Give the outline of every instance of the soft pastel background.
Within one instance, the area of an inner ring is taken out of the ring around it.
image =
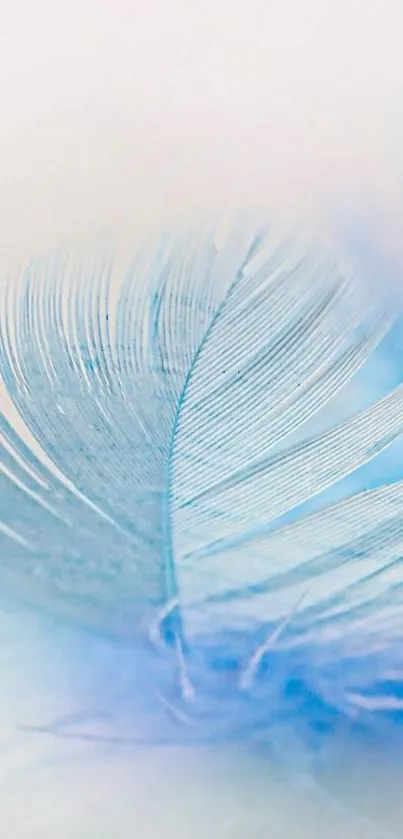
[[[400,235],[403,207],[403,6],[399,0],[340,0],[336,3],[311,0],[229,2],[221,0],[188,3],[130,0],[73,2],[17,0],[2,10],[0,29],[0,266],[3,273],[48,247],[109,228],[144,230],[220,207],[278,211],[330,230],[343,247],[358,252],[367,272],[369,292],[400,296],[403,256]],[[54,835],[70,839],[178,836],[229,839],[266,836],[379,836],[374,828],[357,827],[353,817],[278,778],[255,758],[232,752],[96,749],[90,744],[64,743],[18,730],[18,726],[51,721],[59,715],[92,709],[100,693],[112,709],[121,705],[110,686],[116,672],[127,704],[131,693],[135,654],[6,609],[0,613],[0,820],[9,839]],[[338,787],[347,771],[353,804],[365,802],[400,835],[403,818],[397,774],[378,750],[374,760],[352,748],[335,763],[333,786]],[[356,382],[353,397],[359,405],[381,395],[402,379],[400,325]],[[402,445],[399,441],[378,460],[334,490],[337,494],[401,476]]]
[[[223,0],[190,3],[128,0],[89,0],[85,3],[17,0],[2,10],[0,65],[1,140],[0,177],[2,254],[11,249],[37,251],[46,239],[55,240],[115,222],[154,221],[162,214],[187,211],[218,202],[272,205],[275,199],[292,208],[316,209],[331,200],[343,206],[343,213],[363,212],[397,244],[401,209],[403,108],[402,5],[396,0],[341,0],[336,4],[313,0],[253,1],[236,4]]]

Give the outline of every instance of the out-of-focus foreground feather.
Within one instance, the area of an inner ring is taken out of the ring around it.
[[[303,744],[308,759],[339,724],[395,732],[401,693],[403,482],[396,473],[385,484],[367,465],[396,442],[403,429],[403,384],[382,382],[374,399],[369,399],[361,383],[394,334],[393,320],[351,262],[340,265],[329,252],[281,237],[274,228],[262,231],[238,225],[172,236],[139,250],[125,270],[106,251],[38,260],[0,286],[1,440],[0,487],[1,586],[3,602],[10,599],[99,634],[117,652],[105,659],[101,706],[118,714],[116,741],[131,743],[127,717],[139,719],[132,742],[245,742],[271,745],[291,766],[301,749],[287,746],[285,727]],[[76,727],[38,718],[37,723],[67,736],[102,738],[102,724]],[[123,699],[114,697],[107,680],[122,686]],[[132,682],[121,676],[133,667]]]

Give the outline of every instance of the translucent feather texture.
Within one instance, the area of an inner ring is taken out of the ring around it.
[[[306,737],[308,727],[323,731],[341,718],[366,724],[375,718],[387,727],[401,711],[399,680],[402,611],[403,480],[368,478],[368,464],[397,442],[403,430],[403,387],[398,377],[389,388],[386,378],[374,399],[366,398],[359,385],[394,333],[393,321],[351,264],[339,265],[332,254],[268,231],[240,225],[161,239],[156,246],[140,249],[123,272],[108,251],[55,256],[34,262],[0,286],[1,442],[0,485],[1,586],[3,595],[76,625],[89,627],[137,650],[134,661],[152,684],[141,709],[143,739],[216,741],[231,738],[273,743],[287,720],[296,736]],[[60,724],[58,732],[75,730]]]

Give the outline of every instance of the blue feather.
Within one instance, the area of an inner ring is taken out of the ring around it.
[[[367,487],[359,479],[352,492],[341,489],[375,457],[398,444],[403,428],[403,385],[398,381],[374,400],[345,398],[342,416],[337,407],[344,394],[358,393],[361,379],[382,354],[393,329],[393,316],[369,295],[365,279],[349,264],[339,264],[331,253],[238,223],[230,229],[164,237],[157,245],[140,248],[125,271],[119,272],[109,251],[56,256],[36,261],[0,287],[0,357],[2,388],[0,488],[1,596],[109,639],[103,643],[129,650],[135,672],[148,673],[140,710],[132,692],[122,701],[104,691],[103,706],[125,720],[125,742],[193,742],[244,741],[281,747],[283,726],[295,733],[300,754],[310,755],[345,721],[351,730],[378,724],[396,731],[393,721],[401,714],[400,684],[388,675],[401,665],[402,607],[403,482],[397,478]],[[127,715],[142,719],[142,734],[128,732]],[[70,725],[52,724],[49,730],[74,736]]]

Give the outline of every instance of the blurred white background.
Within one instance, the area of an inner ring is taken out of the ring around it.
[[[18,0],[3,7],[0,36],[0,201],[2,258],[34,252],[52,242],[111,225],[159,223],[159,218],[224,205],[271,207],[275,202],[293,210],[322,214],[325,206],[342,206],[343,211],[365,211],[369,223],[386,228],[389,241],[398,241],[402,207],[403,166],[401,156],[403,133],[403,7],[399,0],[338,0],[337,4],[315,0],[251,0],[234,4],[228,0],[189,1],[89,0],[85,1]]]

